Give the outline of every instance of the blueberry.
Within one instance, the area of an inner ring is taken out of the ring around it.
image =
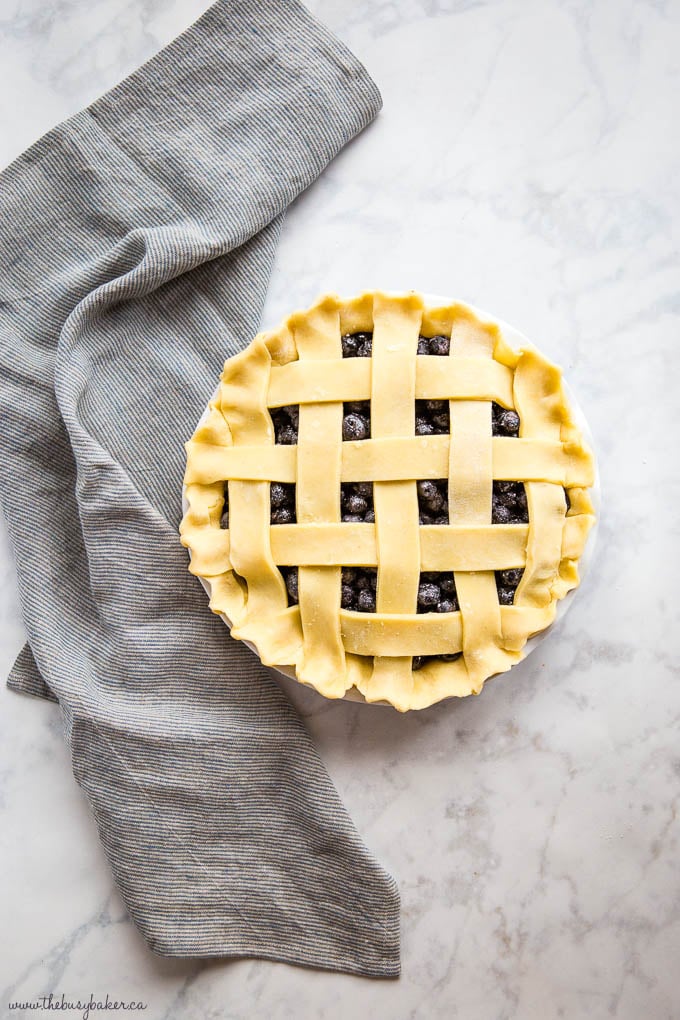
[[[513,604],[514,596],[514,589],[506,588],[498,588],[498,594],[499,604],[507,606]]]
[[[528,513],[526,495],[523,483],[510,481],[499,481],[493,483],[493,523],[526,523],[528,519]]]
[[[228,484],[226,481],[223,487],[223,499],[224,499],[222,511],[220,519],[220,529],[228,529],[229,525],[229,507]]]
[[[516,483],[511,483],[513,487],[511,490],[502,493],[500,497],[500,502],[513,509],[516,506],[522,495],[521,491]]]
[[[355,582],[355,587],[359,590],[368,589],[370,586],[370,581],[368,575],[364,572],[359,572],[358,576]]]
[[[271,523],[277,525],[295,523],[295,513],[291,508],[283,506],[272,511],[271,516]]]
[[[498,422],[500,428],[505,435],[511,436],[517,436],[519,432],[520,420],[519,416],[514,410],[504,410],[499,417]]]
[[[430,513],[435,513],[443,507],[444,503],[444,498],[442,494],[439,490],[436,490],[434,495],[425,501],[426,508]]]
[[[351,413],[365,416],[368,410],[369,402],[365,401],[351,401],[349,402],[345,402],[344,407],[345,414]]]
[[[432,355],[445,356],[449,354],[450,348],[450,342],[449,338],[441,335],[438,335],[430,338],[430,352]]]
[[[450,613],[454,611],[454,605],[452,601],[447,599],[443,599],[437,603],[436,609],[438,613]]]
[[[430,343],[429,339],[421,335],[420,335],[418,339],[417,352],[418,355],[428,355],[430,352]]]
[[[345,584],[352,585],[356,579],[357,575],[357,568],[343,567],[342,570],[342,583]]]
[[[275,433],[275,440],[277,444],[291,445],[297,443],[297,434],[299,418],[299,407],[296,405],[284,406],[286,407],[275,408],[270,411]]]
[[[449,662],[455,661],[461,657],[461,651],[456,653],[451,653],[441,654],[439,657],[442,661]]]
[[[417,491],[419,497],[426,501],[433,499],[439,492],[433,480],[421,480],[417,482]]]
[[[291,424],[287,424],[282,426],[278,431],[276,437],[277,444],[288,445],[295,445],[297,442],[297,432]]]
[[[528,510],[526,493],[523,486],[516,494],[515,499],[515,515],[519,523],[522,523],[528,521]]]
[[[444,411],[446,407],[446,402],[441,400],[425,400],[425,406],[426,410],[431,414],[436,414],[440,413]]]
[[[285,486],[281,483],[275,482],[270,483],[270,501],[272,508],[277,508],[288,502],[288,498]]]
[[[360,590],[357,602],[358,610],[364,612],[374,612],[376,607],[376,602],[374,593],[369,587],[364,589]]]
[[[498,573],[502,585],[516,588],[522,578],[523,570],[522,568],[514,568],[500,571]]]
[[[413,656],[412,663],[412,670],[417,671],[421,669],[425,664],[427,657],[423,656]]]
[[[344,416],[342,431],[344,441],[365,440],[369,434],[368,424],[365,418],[357,414],[348,414]]]
[[[453,576],[444,574],[440,577],[439,584],[442,592],[449,595],[455,592],[455,582]]]
[[[341,608],[350,609],[354,607],[354,603],[355,595],[354,590],[350,584],[341,584]]]
[[[415,433],[417,435],[429,435],[434,434],[435,429],[431,422],[427,418],[420,416],[416,416]]]
[[[341,337],[342,353],[343,357],[352,357],[356,356],[356,352],[359,344],[358,335],[356,334],[346,334]]]
[[[373,334],[370,332],[358,332],[350,334],[346,334],[341,337],[342,353],[343,357],[369,357],[372,353],[372,338]]]
[[[362,515],[349,513],[342,513],[342,523],[364,523],[364,518]]]
[[[445,434],[449,432],[450,426],[450,417],[447,409],[446,413],[442,413],[434,415],[432,420],[434,425],[440,430],[440,433]]]
[[[341,487],[341,494],[342,516],[343,521],[355,518],[359,521],[373,522],[375,518],[373,508],[373,488],[371,482],[360,482],[358,483],[344,483]]]
[[[295,498],[296,488],[294,484],[286,484],[278,483],[281,484],[282,494],[280,498],[281,500],[278,506],[287,507],[291,509],[295,509]]]
[[[420,524],[448,524],[448,482],[445,478],[437,481],[426,480],[418,481],[417,486],[421,517]]]
[[[494,436],[519,436],[520,422],[520,417],[517,411],[510,410],[498,404],[493,403],[491,406],[491,430]]]
[[[346,500],[346,509],[351,514],[364,515],[368,508],[367,502],[365,498],[357,494],[351,494]]]
[[[286,413],[293,426],[297,429],[299,424],[299,405],[288,405],[281,408],[281,411]]]
[[[507,506],[499,503],[494,503],[492,513],[492,523],[497,524],[509,524],[511,521],[511,513]]]
[[[418,592],[418,606],[429,608],[436,606],[440,599],[440,589],[437,584],[430,582],[420,582]]]
[[[298,571],[295,569],[289,571],[285,579],[287,591],[289,596],[289,600],[293,603],[297,603],[299,598],[298,589]]]

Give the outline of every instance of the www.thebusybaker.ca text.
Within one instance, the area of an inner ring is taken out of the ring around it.
[[[107,993],[104,999],[98,999],[91,993],[87,999],[70,999],[63,992],[60,996],[50,993],[49,995],[41,996],[32,1001],[11,1001],[7,1004],[10,1010],[50,1010],[67,1012],[72,1011],[79,1012],[84,1020],[89,1020],[91,1013],[98,1011],[139,1011],[147,1009],[147,1004],[141,1001],[112,999]]]

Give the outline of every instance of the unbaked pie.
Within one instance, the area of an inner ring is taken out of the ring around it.
[[[355,687],[368,702],[387,701],[400,711],[423,708],[447,697],[478,693],[487,678],[507,670],[520,659],[525,642],[553,622],[558,600],[580,583],[577,566],[595,513],[587,490],[593,485],[594,465],[563,391],[560,370],[528,345],[513,351],[496,323],[484,321],[461,303],[431,308],[419,294],[390,295],[374,291],[346,301],[327,294],[308,310],[291,315],[278,329],[259,334],[244,351],[226,362],[218,392],[188,445],[182,542],[191,552],[190,570],[210,584],[210,608],[230,620],[232,636],[252,643],[265,665],[294,668],[297,679],[330,698],[339,698]]]

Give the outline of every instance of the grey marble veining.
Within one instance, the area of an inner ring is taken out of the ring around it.
[[[403,901],[403,973],[399,982],[375,982],[255,961],[192,963],[152,957],[128,921],[108,873],[87,808],[71,777],[56,708],[0,691],[0,801],[5,944],[0,961],[1,1003],[53,992],[145,1000],[147,1019],[346,1017],[527,1020],[598,1018],[669,1020],[680,1015],[676,973],[680,956],[678,592],[677,428],[672,385],[678,370],[678,97],[680,5],[640,0],[317,0],[309,6],[363,58],[384,94],[384,112],[290,209],[264,314],[269,322],[331,287],[347,294],[367,286],[410,287],[464,298],[515,324],[563,366],[596,435],[602,480],[603,515],[593,567],[569,614],[530,658],[472,698],[404,716],[383,708],[331,703],[288,683],[359,831],[399,882]],[[0,163],[6,164],[35,138],[127,74],[202,12],[206,0],[5,0],[0,7]],[[0,665],[5,675],[23,640],[11,555],[3,532],[0,547]]]

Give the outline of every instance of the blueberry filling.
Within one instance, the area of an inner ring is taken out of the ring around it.
[[[421,572],[418,594],[418,613],[448,613],[458,611],[459,607],[453,572]],[[412,662],[412,670],[418,671],[429,662],[436,661],[452,662],[459,658],[461,653],[457,653],[423,656],[414,656]]]
[[[492,492],[492,524],[527,524],[529,519],[526,494],[523,482],[509,481],[494,481]]]
[[[352,523],[374,523],[375,517],[373,498],[373,482],[358,482],[356,483],[341,483],[341,518],[343,522]]]
[[[492,524],[526,524],[529,520],[526,493],[524,483],[515,481],[494,481],[492,499]],[[509,437],[519,437],[520,418],[516,411],[505,409],[494,402],[492,406],[492,436]],[[514,593],[514,587],[509,602],[500,602],[506,605],[511,604]],[[507,594],[501,597],[508,598]]]
[[[222,511],[220,519],[220,529],[228,529],[229,525],[229,505],[228,484],[225,480],[223,490],[224,499]]]
[[[298,566],[280,566],[279,569],[283,577],[286,587],[288,599],[288,606],[297,605],[299,600],[298,591]]]
[[[343,414],[342,435],[343,441],[358,441],[370,438],[371,432],[370,407],[370,401],[354,401],[343,403]],[[341,339],[343,358],[372,357],[372,332],[358,332],[343,335]]]
[[[377,569],[373,568],[354,568],[343,567],[341,579],[341,608],[362,612],[375,612],[376,608]],[[280,566],[280,570],[285,582],[288,596],[288,606],[296,605],[298,601],[298,568],[293,566]]]
[[[276,444],[287,445],[293,445],[297,444],[299,423],[299,405],[290,405],[282,407],[270,409],[270,413],[274,427]]]
[[[503,606],[508,606],[513,604],[515,592],[523,574],[523,568],[514,568],[494,572],[495,576],[498,595],[499,604]]]
[[[376,604],[377,569],[373,568],[343,567],[341,582],[341,605],[343,609],[353,610],[361,612],[375,612]]]
[[[370,358],[373,352],[373,333],[346,333],[342,340],[344,358]],[[451,343],[449,337],[427,337],[419,336],[418,341],[418,354],[432,354],[440,356],[449,354]]]
[[[492,402],[492,435],[500,437],[519,437],[520,419],[516,411],[505,409],[495,402]]]
[[[372,357],[372,350],[373,332],[366,332],[358,332],[346,334],[341,337],[342,353],[342,358],[357,357]]]
[[[289,524],[296,523],[296,484],[287,484],[273,481],[270,485],[270,521],[272,525]]]
[[[436,335],[432,337],[427,337],[420,335],[418,339],[417,355],[447,356],[450,351],[450,339],[442,335]]]
[[[445,525],[449,523],[448,504],[448,479],[438,479],[436,480],[422,480],[417,482],[417,488],[419,511],[419,525]]]
[[[449,402],[444,400],[415,400],[415,435],[434,435],[449,434],[450,430]]]
[[[422,656],[414,656],[412,660],[412,669],[415,671],[422,669],[428,662],[437,661],[451,662],[455,661],[461,657],[462,653],[458,651],[458,653],[434,655]]]
[[[343,414],[342,435],[343,441],[356,441],[368,439],[371,433],[370,410],[370,401],[359,401],[357,402],[346,402],[343,406]]]
[[[422,572],[419,580],[417,613],[448,613],[458,611],[459,607],[456,590],[454,576],[452,571],[446,572]]]

